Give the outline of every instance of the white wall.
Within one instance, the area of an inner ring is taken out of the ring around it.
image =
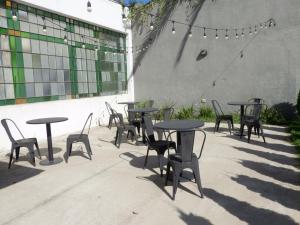
[[[25,137],[36,137],[40,143],[46,140],[46,125],[30,125],[26,124],[27,120],[38,118],[59,116],[60,117],[68,117],[68,121],[55,124],[52,124],[52,135],[53,137],[81,130],[89,113],[93,112],[94,116],[92,126],[107,124],[108,120],[108,113],[105,106],[105,101],[109,102],[116,110],[123,113],[123,106],[116,103],[123,101],[134,100],[133,84],[133,77],[130,75],[132,70],[132,55],[130,51],[127,57],[128,65],[127,64],[128,87],[128,93],[120,95],[106,96],[78,99],[52,101],[48,102],[32,103],[16,105],[0,106],[0,119],[7,118],[13,119],[21,129]],[[121,5],[105,0],[91,0],[93,11],[89,14],[86,9],[86,0],[25,0],[19,2],[32,5],[38,8],[51,10],[59,14],[63,14],[72,17],[89,22],[121,32],[127,32],[126,46],[132,46],[132,37],[130,28],[125,30],[121,17],[122,13]],[[7,153],[10,149],[10,142],[2,126],[0,126],[0,154]]]
[[[75,18],[89,22],[94,24],[121,32],[125,32],[124,26],[122,20],[122,9],[121,5],[108,0],[90,0],[92,7],[92,12],[87,12],[87,0],[18,0],[17,2],[23,3],[27,5],[32,5],[32,6],[50,11],[57,12],[60,14],[65,15],[71,18]]]

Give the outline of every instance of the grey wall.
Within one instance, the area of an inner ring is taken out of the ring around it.
[[[219,0],[213,1],[205,0],[197,15],[194,24],[204,26],[225,28],[236,27],[247,27],[272,18],[276,19],[277,25],[274,29],[262,29],[256,37],[247,35],[242,39],[235,40],[235,34],[231,33],[231,40],[224,40],[225,33],[219,33],[220,39],[215,41],[215,32],[207,32],[208,38],[203,40],[203,30],[193,29],[193,37],[186,40],[188,26],[176,25],[176,35],[171,34],[172,24],[168,23],[162,28],[160,34],[150,33],[148,28],[135,26],[133,45],[139,45],[151,35],[154,41],[150,48],[146,51],[135,55],[135,67],[133,76],[135,80],[135,96],[137,100],[153,98],[158,104],[168,100],[176,102],[177,106],[186,105],[199,102],[202,97],[208,100],[217,99],[225,105],[229,100],[241,100],[253,97],[263,97],[269,105],[284,102],[296,103],[296,95],[300,87],[300,61],[300,0]],[[178,21],[188,22],[192,17],[191,10],[185,5],[179,5],[169,18]],[[207,49],[208,56],[198,61],[197,57],[202,49]],[[239,53],[245,46],[244,57],[240,58]],[[248,35],[248,29],[244,32]],[[225,106],[229,109],[237,109]],[[215,86],[212,84],[216,79]],[[182,48],[182,55],[179,54]]]

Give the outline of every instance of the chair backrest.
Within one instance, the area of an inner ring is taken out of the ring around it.
[[[1,123],[3,126],[9,138],[12,143],[16,143],[16,141],[13,136],[9,127],[8,122],[10,122],[17,130],[24,140],[24,136],[14,121],[10,119],[3,119],[2,118]]]
[[[84,132],[87,126],[87,133],[86,134],[88,135],[90,130],[92,119],[93,113],[90,113],[86,120],[86,121],[82,130],[80,134],[82,134],[80,135],[84,134]]]
[[[105,102],[106,107],[108,111],[109,115],[113,114],[113,110],[111,106],[108,102]]]
[[[152,108],[154,104],[154,100],[149,100],[145,102],[145,108]]]
[[[224,115],[224,114],[218,101],[216,100],[212,100],[212,104],[215,114],[218,116]]]
[[[115,117],[116,117],[115,120],[116,126],[119,126],[125,128],[125,125],[123,115],[114,111]]]
[[[246,106],[244,115],[246,116],[250,116],[251,118],[256,120],[260,119],[260,117],[262,110],[264,104],[258,104],[260,103],[254,105],[250,105]]]
[[[260,98],[252,98],[247,101],[249,102],[254,102],[260,104],[264,104],[264,99]]]
[[[150,144],[154,142],[155,142],[155,140],[153,126],[152,118],[150,116],[146,115],[143,118],[144,122],[146,137],[146,141],[147,139],[148,144]]]
[[[162,111],[163,120],[166,121],[171,119],[174,113],[174,108],[170,107],[171,108],[163,108]]]

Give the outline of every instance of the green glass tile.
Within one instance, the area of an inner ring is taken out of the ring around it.
[[[0,34],[7,34],[8,33],[8,29],[4,28],[0,28]]]
[[[22,4],[18,4],[18,9],[23,11],[27,11],[27,6]]]
[[[47,36],[45,35],[39,35],[39,40],[46,41],[47,41]]]
[[[50,36],[47,36],[47,41],[51,42],[55,42],[55,38]]]
[[[30,37],[31,35],[31,39],[39,40],[39,35],[37,34],[31,33]]]
[[[21,32],[21,37],[28,38],[30,38],[30,33],[26,32]]]

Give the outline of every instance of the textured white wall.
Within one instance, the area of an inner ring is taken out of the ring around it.
[[[64,100],[17,105],[3,106],[0,107],[0,119],[7,118],[13,119],[21,129],[25,137],[37,137],[39,142],[46,141],[46,125],[27,125],[26,121],[34,118],[53,117],[57,116],[62,117],[68,117],[68,121],[52,125],[52,135],[53,137],[78,131],[82,128],[86,119],[90,112],[94,112],[92,126],[107,124],[108,120],[108,113],[105,106],[105,101],[110,102],[114,108],[123,113],[123,105],[116,104],[121,101],[133,100],[134,96],[133,87],[134,85],[132,76],[130,76],[132,69],[132,54],[129,52],[127,59],[128,63],[127,67],[128,85],[128,93],[120,95],[106,96],[78,99]],[[42,9],[46,9],[61,14],[73,17],[121,32],[127,32],[126,46],[132,46],[132,38],[130,29],[125,29],[121,18],[122,12],[121,6],[110,1],[104,0],[92,0],[93,11],[89,14],[86,9],[86,1],[82,0],[26,0],[18,2],[29,4]],[[10,142],[2,126],[0,124],[0,154],[7,153],[10,149]]]

